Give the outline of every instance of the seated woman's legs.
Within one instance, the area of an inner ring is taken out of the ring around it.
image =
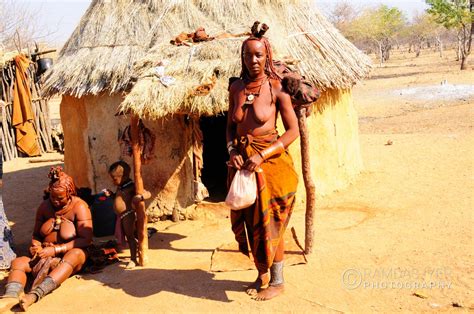
[[[0,312],[4,312],[10,309],[19,302],[20,297],[26,284],[27,278],[26,274],[31,272],[31,268],[29,264],[31,259],[28,257],[18,257],[12,261],[10,273],[8,278],[8,282],[5,288],[6,290],[4,295],[0,300]]]
[[[20,298],[20,304],[23,310],[27,310],[30,305],[36,302],[44,296],[52,291],[73,274],[80,271],[85,262],[87,257],[85,253],[82,249],[74,248],[66,253],[62,259],[61,263],[45,278],[41,284],[27,294]]]

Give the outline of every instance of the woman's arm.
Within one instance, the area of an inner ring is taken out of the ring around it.
[[[238,85],[241,80],[237,80],[231,85],[229,93],[229,109],[227,114],[226,135],[227,147],[230,157],[229,163],[234,168],[239,169],[244,165],[243,157],[239,153],[232,145],[233,141],[236,137],[237,128],[237,124],[233,120],[234,108],[235,110],[234,97],[238,90]]]
[[[299,134],[299,129],[297,117],[292,105],[291,99],[290,95],[283,91],[280,81],[276,87],[278,91],[276,95],[279,103],[279,108],[281,116],[285,131],[279,139],[283,144],[285,148],[286,148],[298,138]]]
[[[34,256],[37,252],[41,250],[42,246],[42,238],[40,232],[40,230],[45,220],[44,212],[47,208],[47,202],[49,201],[43,201],[41,205],[38,208],[36,212],[35,219],[35,223],[33,231],[31,244],[29,250],[31,255]]]

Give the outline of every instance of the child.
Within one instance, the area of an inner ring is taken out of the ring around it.
[[[137,241],[135,232],[136,230],[136,217],[134,205],[143,200],[150,198],[151,194],[147,191],[144,191],[143,195],[136,195],[134,182],[130,178],[130,167],[125,161],[118,161],[109,166],[109,174],[114,184],[117,188],[114,200],[114,209],[116,213],[120,218],[122,230],[126,237],[130,250],[131,257],[126,269],[133,269],[137,264]]]

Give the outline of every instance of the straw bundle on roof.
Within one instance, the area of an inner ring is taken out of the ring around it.
[[[104,91],[112,93],[127,91],[134,86],[122,105],[120,110],[154,118],[176,113],[215,114],[227,109],[227,78],[238,75],[240,66],[239,53],[241,43],[245,38],[218,39],[189,47],[185,46],[175,47],[168,42],[181,32],[192,32],[202,25],[211,36],[224,33],[237,34],[245,33],[256,19],[268,24],[270,28],[268,34],[277,58],[289,56],[300,61],[296,68],[322,89],[350,87],[367,74],[370,66],[369,59],[344,38],[319,12],[308,0],[228,0],[224,1],[204,0],[94,0],[74,32],[61,51],[57,62],[47,75],[45,89],[48,94],[59,93],[80,97],[86,94],[97,94]],[[151,75],[156,62],[167,60],[166,74],[177,78],[176,85],[166,88]],[[215,72],[220,72],[216,84],[207,96],[193,96],[192,91],[198,86],[211,80]]]
[[[73,95],[77,97],[87,94],[97,94],[106,89],[112,93],[124,90],[131,85],[133,63],[144,56],[149,47],[149,31],[154,23],[155,15],[159,13],[144,0],[94,0],[82,18],[79,24],[60,52],[58,60],[52,69],[47,75],[45,89],[48,94],[58,93]]]
[[[349,88],[362,78],[367,75],[370,68],[370,60],[341,35],[319,12],[315,7],[303,1],[262,0],[224,1],[217,4],[209,0],[173,1],[173,8],[165,13],[159,25],[155,24],[154,29],[166,32],[174,31],[174,37],[182,31],[191,32],[202,25],[211,36],[225,33],[240,34],[248,31],[253,22],[257,20],[267,23],[271,28],[267,33],[274,50],[276,58],[290,57],[298,60],[297,69],[321,89],[336,88],[340,89]],[[159,118],[170,114],[185,113],[204,115],[213,115],[227,110],[228,104],[228,77],[240,75],[240,46],[245,37],[220,39],[188,46],[173,46],[168,42],[173,37],[157,36],[161,39],[135,67],[138,80],[121,105],[120,110],[128,113],[132,112],[142,117]],[[165,74],[176,78],[176,84],[166,88],[154,74],[154,66],[160,61],[167,63]],[[195,88],[202,84],[210,83],[217,72],[217,81],[210,93],[204,96],[193,95]]]

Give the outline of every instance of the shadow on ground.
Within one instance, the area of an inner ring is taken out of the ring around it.
[[[154,269],[138,268],[131,270],[125,270],[117,264],[108,267],[101,274],[87,274],[83,275],[81,280],[92,280],[100,282],[104,286],[121,290],[130,295],[138,298],[151,296],[164,291],[170,292],[196,298],[203,298],[216,301],[225,302],[232,302],[227,296],[226,291],[243,291],[247,282],[228,280],[216,280],[214,274],[200,269]]]

